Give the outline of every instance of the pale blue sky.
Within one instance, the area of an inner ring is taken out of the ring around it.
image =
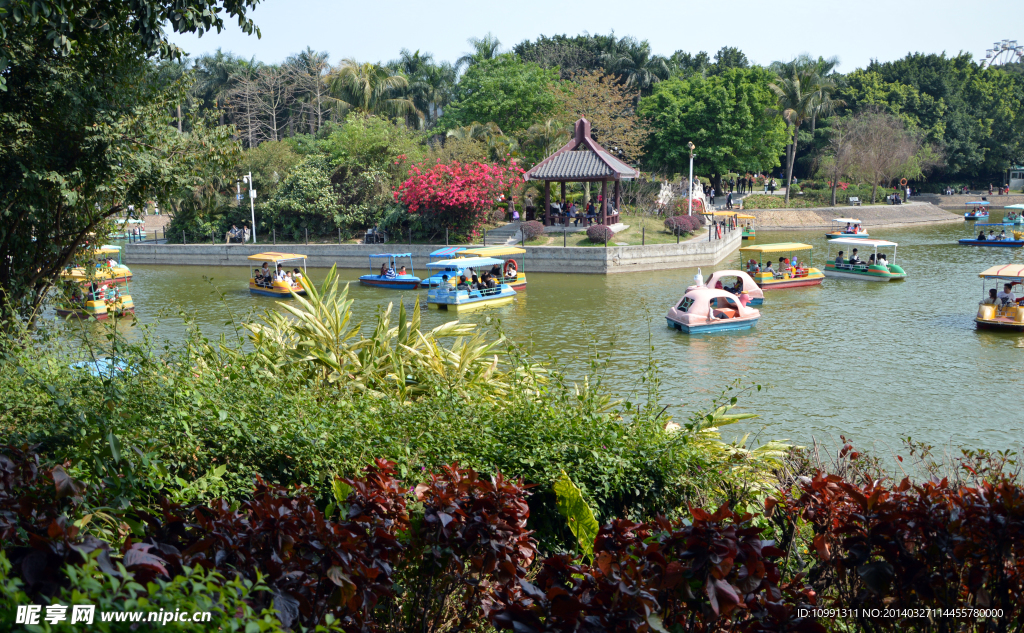
[[[884,61],[901,58],[909,52],[946,53],[970,52],[978,59],[995,42],[1004,38],[1024,40],[1020,25],[1020,3],[1007,0],[956,1],[950,0],[793,0],[784,3],[744,0],[717,3],[671,0],[562,2],[558,0],[526,0],[498,3],[463,0],[360,2],[333,0],[264,0],[252,15],[262,32],[262,39],[242,34],[233,23],[225,32],[198,37],[174,35],[172,40],[193,55],[220,49],[267,62],[278,62],[307,46],[330,53],[332,62],[351,56],[360,61],[385,61],[396,58],[401,48],[433,52],[436,59],[453,61],[469,48],[465,39],[493,32],[506,47],[540,34],[615,33],[649,40],[655,53],[669,55],[676,50],[716,52],[722,46],[738,46],[755,62],[765,64],[802,53],[840,57],[840,71],[849,72],[875,58]]]

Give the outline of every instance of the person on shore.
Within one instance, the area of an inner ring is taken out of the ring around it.
[[[232,225],[232,227],[226,234],[226,244],[230,244],[232,238],[239,237],[239,230],[236,225]]]
[[[1005,283],[1003,287],[1003,291],[999,292],[997,296],[1002,305],[1008,305],[1016,302],[1016,298],[1012,290],[1012,283]]]
[[[578,217],[575,203],[571,203],[569,207],[568,215],[569,219],[573,222],[574,226],[578,226]]]
[[[731,210],[733,207],[732,196],[732,192],[727,193],[726,202],[726,208]]]

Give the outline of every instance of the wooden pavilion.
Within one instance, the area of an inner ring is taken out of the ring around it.
[[[598,217],[599,224],[608,224],[608,182],[614,182],[614,207],[616,214],[621,204],[620,180],[632,180],[636,175],[636,171],[613,156],[591,137],[591,123],[582,117],[575,124],[574,138],[561,148],[537,164],[525,174],[526,180],[544,181],[544,225],[551,225],[551,182],[560,182],[560,204],[563,211],[563,223],[566,199],[565,186],[567,182],[601,182],[601,205]]]

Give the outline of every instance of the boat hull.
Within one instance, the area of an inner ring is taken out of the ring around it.
[[[966,221],[971,221],[983,219],[988,219],[990,214],[986,214],[982,214],[976,215],[965,214],[964,217]]]
[[[742,318],[726,319],[716,320],[710,323],[705,323],[697,325],[690,325],[678,322],[670,318],[666,318],[668,326],[687,334],[700,334],[751,329],[757,322],[759,318],[740,319]]]
[[[906,272],[884,272],[877,267],[860,269],[852,268],[836,269],[833,264],[828,264],[824,272],[825,276],[832,278],[856,279],[866,281],[884,282],[902,280],[906,278]]]
[[[961,245],[988,247],[993,247],[1016,248],[1024,247],[1024,240],[987,240],[965,239],[961,239],[957,241]]]
[[[782,278],[775,278],[767,279],[762,277],[760,273],[754,276],[754,281],[762,290],[791,288],[818,285],[824,280],[824,276],[821,271],[815,268],[810,268],[806,276],[789,277],[788,275]]]
[[[742,236],[742,240],[752,240],[756,239],[756,230],[750,230],[744,229]]]
[[[840,233],[826,233],[825,236],[828,240],[839,238],[868,238],[871,236],[867,233],[854,234]]]
[[[432,302],[428,300],[428,307],[440,310],[460,313],[490,307],[495,307],[509,304],[514,300],[514,295],[508,295],[489,298],[485,298],[477,300],[473,300],[463,303],[446,303]]]
[[[421,283],[418,278],[406,279],[397,278],[393,279],[384,278],[378,275],[360,276],[360,284],[372,287],[394,290],[417,290]]]
[[[252,294],[263,296],[278,298],[291,298],[291,292],[259,287],[250,286],[249,291]],[[295,294],[300,295],[304,295],[306,294],[305,290],[294,290]]]
[[[992,319],[984,319],[976,317],[975,321],[977,329],[982,330],[1002,331],[1011,332],[1024,332],[1024,322],[1018,322],[1008,317],[996,317]]]

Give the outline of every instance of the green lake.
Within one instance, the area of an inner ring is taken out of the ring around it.
[[[643,400],[634,394],[649,357],[661,366],[663,404],[672,404],[678,420],[683,411],[705,403],[734,381],[763,384],[768,389],[742,399],[743,410],[762,415],[743,429],[806,444],[813,436],[831,445],[841,433],[861,447],[887,454],[906,436],[932,443],[1003,449],[1019,447],[1024,423],[1020,400],[1024,366],[1024,335],[976,331],[973,320],[983,289],[977,273],[995,264],[1024,263],[1022,249],[960,247],[955,241],[969,233],[961,223],[902,229],[875,229],[871,236],[899,242],[895,262],[907,269],[907,281],[883,283],[828,279],[820,286],[767,292],[759,324],[753,330],[691,337],[667,328],[663,315],[692,282],[696,269],[604,276],[541,274],[528,273],[529,286],[512,305],[468,313],[462,319],[489,327],[499,323],[509,337],[527,346],[539,360],[555,359],[576,377],[588,371],[591,351],[610,357],[602,379],[618,395]],[[159,321],[157,336],[173,339],[184,330],[178,310],[192,312],[208,337],[231,331],[228,322],[245,317],[252,309],[275,308],[275,300],[248,294],[246,267],[133,266],[132,294],[140,323]],[[376,311],[389,302],[425,300],[425,291],[400,293],[358,286],[357,278],[368,271],[341,270],[342,278],[350,281],[356,321],[370,323]],[[814,244],[814,266],[823,267],[827,244],[822,231],[761,233],[757,243],[796,241]],[[425,328],[456,318],[450,313],[423,310]],[[715,268],[736,268],[740,260],[738,252]],[[326,271],[311,268],[309,277],[318,282]]]

